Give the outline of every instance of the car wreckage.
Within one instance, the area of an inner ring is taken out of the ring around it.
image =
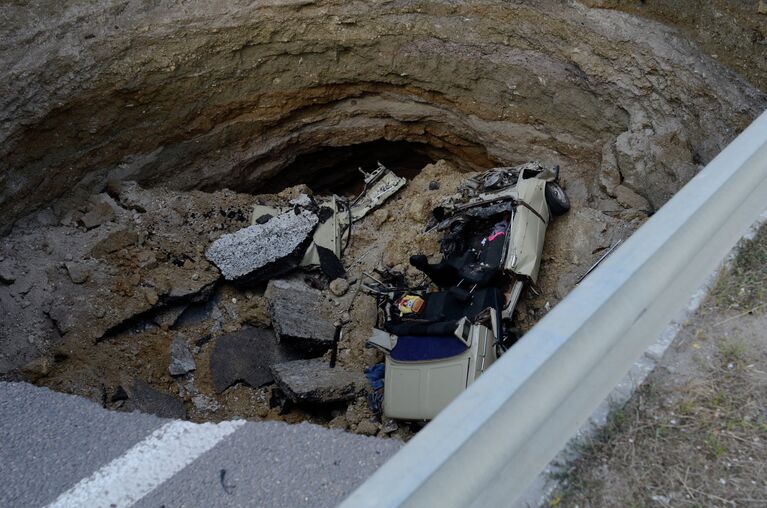
[[[551,217],[568,211],[569,200],[558,183],[559,167],[547,168],[536,161],[519,166],[494,168],[465,180],[454,195],[447,197],[434,208],[426,229],[442,232],[439,262],[430,262],[425,255],[412,255],[409,263],[423,274],[423,280],[414,287],[406,285],[404,274],[385,271],[361,276],[359,288],[377,298],[377,324],[367,345],[384,351],[383,378],[383,396],[378,389],[371,394],[371,407],[388,418],[407,420],[429,420],[464,390],[519,338],[513,322],[513,313],[525,286],[536,285],[546,229]],[[272,286],[284,289],[276,279],[297,268],[319,269],[330,281],[346,275],[341,259],[351,238],[352,226],[406,185],[407,181],[380,164],[372,173],[362,172],[364,188],[356,198],[298,195],[284,205],[255,204],[250,226],[216,239],[206,251],[206,257],[218,267],[226,280],[246,286],[268,280]],[[332,350],[328,368],[333,369],[343,326],[340,320],[331,325],[320,319],[326,325],[318,338],[315,330],[278,334],[317,341]],[[304,299],[297,310],[287,313],[292,321],[297,313],[310,311],[311,301]]]
[[[457,194],[442,201],[433,211],[428,228],[444,232],[440,243],[441,261],[431,264],[424,255],[411,255],[410,264],[425,274],[424,283],[417,287],[404,287],[404,280],[380,280],[370,275],[363,288],[376,297],[379,311],[377,326],[367,345],[381,350],[386,354],[383,402],[383,413],[387,418],[409,420],[429,420],[465,389],[519,338],[513,325],[513,313],[525,285],[534,285],[537,280],[546,229],[551,217],[565,213],[569,208],[569,200],[558,183],[559,167],[547,168],[535,161],[521,166],[495,168],[465,181]]]

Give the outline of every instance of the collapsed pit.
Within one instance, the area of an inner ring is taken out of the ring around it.
[[[204,259],[203,250],[216,237],[248,225],[253,201],[283,199],[302,183],[318,194],[359,192],[360,168],[369,171],[380,161],[411,182],[379,215],[362,222],[344,259],[358,270],[404,265],[412,252],[436,253],[436,238],[421,234],[425,211],[472,171],[536,160],[559,166],[574,209],[551,225],[544,253],[539,296],[529,294],[517,314],[522,327],[529,327],[563,296],[601,252],[641,224],[767,105],[763,94],[666,27],[620,13],[574,5],[479,3],[419,2],[415,4],[333,3],[237,6],[232,12],[217,12],[218,6],[177,6],[170,0],[151,6],[130,3],[110,13],[115,23],[101,23],[101,6],[57,7],[41,26],[30,26],[23,6],[14,6],[7,17],[10,25],[0,57],[6,69],[0,114],[0,158],[9,164],[0,177],[0,302],[6,318],[0,326],[0,375],[82,395],[116,409],[127,409],[117,387],[130,388],[137,378],[196,421],[241,416],[338,425],[356,432],[367,416],[364,399],[330,408],[285,407],[271,390],[238,385],[218,394],[209,375],[210,349],[220,337],[246,326],[267,327],[260,287],[244,289],[225,284]],[[339,361],[358,371],[376,361],[363,348],[370,305],[361,303]],[[197,354],[197,377],[180,381],[167,373],[173,338],[183,331]],[[139,184],[122,199],[114,183],[132,181]],[[26,59],[14,47],[30,51]]]

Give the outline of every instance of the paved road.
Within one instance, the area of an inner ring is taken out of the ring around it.
[[[0,506],[140,506],[144,507],[229,506],[335,506],[401,446],[401,442],[353,435],[308,424],[291,425],[275,422],[246,422],[241,420],[216,424],[201,424],[163,419],[139,413],[119,413],[107,411],[87,400],[20,383],[0,383]]]

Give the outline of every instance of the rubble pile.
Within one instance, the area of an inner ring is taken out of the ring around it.
[[[364,434],[408,438],[417,427],[380,419],[380,403],[362,371],[383,361],[381,352],[365,347],[377,318],[376,300],[359,289],[364,273],[397,277],[409,284],[423,283],[423,275],[407,262],[416,252],[433,259],[438,253],[439,233],[426,230],[430,209],[457,191],[466,176],[444,160],[427,166],[409,182],[379,176],[367,189],[380,197],[360,201],[351,228],[343,222],[349,210],[300,186],[277,194],[249,195],[224,190],[213,193],[145,189],[131,182],[111,183],[103,193],[83,197],[83,203],[58,216],[49,209],[20,222],[0,244],[0,305],[5,318],[0,325],[0,377],[26,380],[57,390],[82,395],[117,410],[140,410],[164,416],[204,421],[239,417],[313,422]],[[526,329],[573,286],[576,277],[616,239],[627,236],[647,215],[606,197],[590,201],[575,193],[573,213],[554,223],[539,282],[541,296],[529,293],[517,309],[519,326]],[[326,249],[341,267],[342,276],[322,266],[319,247]]]

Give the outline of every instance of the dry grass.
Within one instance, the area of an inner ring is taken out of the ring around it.
[[[707,310],[696,317],[686,335],[663,360],[664,367],[655,371],[627,405],[613,410],[606,426],[582,451],[581,457],[562,478],[563,488],[549,503],[553,506],[577,506],[582,507],[623,506],[632,507],[767,506],[767,340],[767,318],[761,311],[748,316],[743,310],[762,308],[767,287],[767,229],[766,225],[739,253],[730,272],[720,278],[706,305]]]
[[[711,294],[718,307],[739,310],[747,310],[763,306],[767,301],[767,225],[763,225],[752,239],[744,242],[735,258],[731,269],[719,279]]]

